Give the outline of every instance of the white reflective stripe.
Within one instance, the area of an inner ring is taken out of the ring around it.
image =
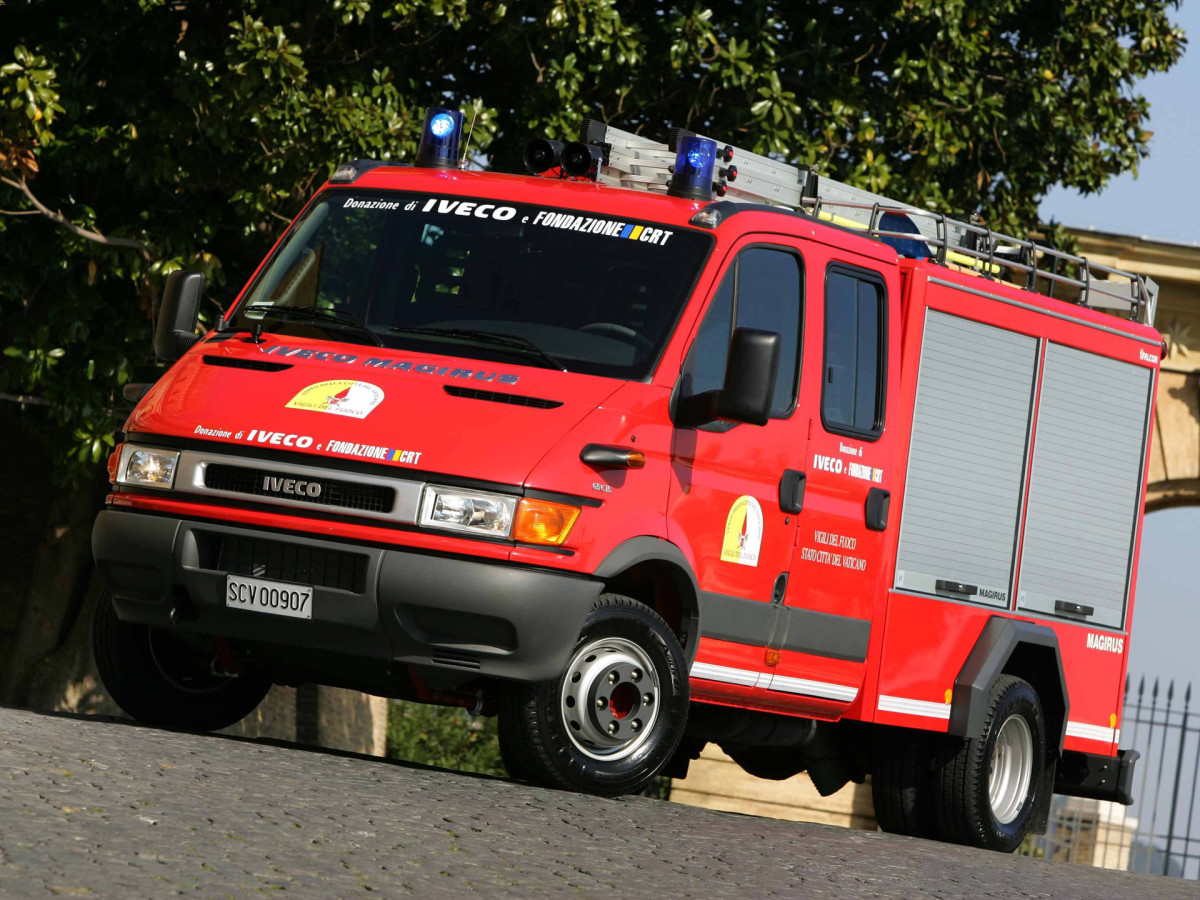
[[[877,707],[879,711],[942,719],[949,719],[951,708],[949,704],[917,700],[908,698],[885,695],[880,695],[878,700]]]
[[[855,699],[859,689],[850,686],[796,678],[769,673],[762,673],[744,669],[705,663],[694,662],[690,673],[692,677],[752,687],[767,688],[777,691],[849,702]]]
[[[1071,721],[1068,721],[1066,731],[1067,736],[1111,743],[1118,741],[1119,732],[1112,728]]]
[[[805,695],[847,702],[853,701],[857,695],[858,691],[856,687],[784,676],[775,674],[767,686],[772,690]]]
[[[698,662],[694,662],[691,668],[691,676],[703,679],[748,686],[756,686],[760,673],[754,671]]]

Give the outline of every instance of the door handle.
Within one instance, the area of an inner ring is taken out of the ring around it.
[[[805,489],[806,473],[796,470],[786,469],[779,484],[779,504],[782,512],[793,514],[797,514],[802,511]]]
[[[865,520],[868,530],[882,531],[886,529],[888,520],[888,513],[890,505],[890,492],[880,488],[870,488],[865,503]]]

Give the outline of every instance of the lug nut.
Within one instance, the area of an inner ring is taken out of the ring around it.
[[[615,735],[620,727],[616,721],[613,721],[608,724],[607,729],[609,733]]]
[[[644,694],[642,699],[644,705],[650,705],[654,702],[654,698],[651,693]]]
[[[640,670],[634,669],[630,675],[631,680],[635,682],[640,681],[642,674]]]
[[[631,726],[632,730],[636,732],[641,730],[642,725],[641,721],[636,719],[631,722]]]
[[[595,702],[596,707],[599,709],[604,709],[607,705],[607,698],[602,697],[598,697]]]
[[[610,684],[615,684],[619,680],[619,676],[616,671],[611,671],[608,676],[608,680]]]

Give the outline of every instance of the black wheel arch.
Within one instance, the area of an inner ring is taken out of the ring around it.
[[[680,548],[666,539],[645,535],[628,539],[613,549],[598,566],[594,574],[605,582],[604,590],[629,596],[654,608],[677,633],[689,669],[696,656],[700,634],[699,586],[693,568]]]
[[[989,691],[997,677],[1004,674],[1016,676],[1030,683],[1037,692],[1042,707],[1047,733],[1047,746],[1054,749],[1055,757],[1061,755],[1070,705],[1057,636],[1048,626],[993,615],[986,624],[954,683],[948,733],[965,738],[981,733],[986,716]]]

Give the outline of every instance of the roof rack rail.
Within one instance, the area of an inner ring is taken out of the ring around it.
[[[926,258],[991,279],[1001,279],[1022,288],[1153,326],[1159,290],[1153,279],[1108,266],[1060,250],[1029,237],[1020,238],[994,231],[972,216],[966,221],[907,204],[819,175],[815,167],[797,167],[713,139],[719,148],[715,193],[726,200],[775,206],[804,213],[814,218],[860,231],[895,248],[903,257]],[[666,144],[588,119],[580,127],[579,140],[603,146],[605,156],[597,180],[613,186],[665,193],[670,183],[679,138],[694,132],[674,128]]]

